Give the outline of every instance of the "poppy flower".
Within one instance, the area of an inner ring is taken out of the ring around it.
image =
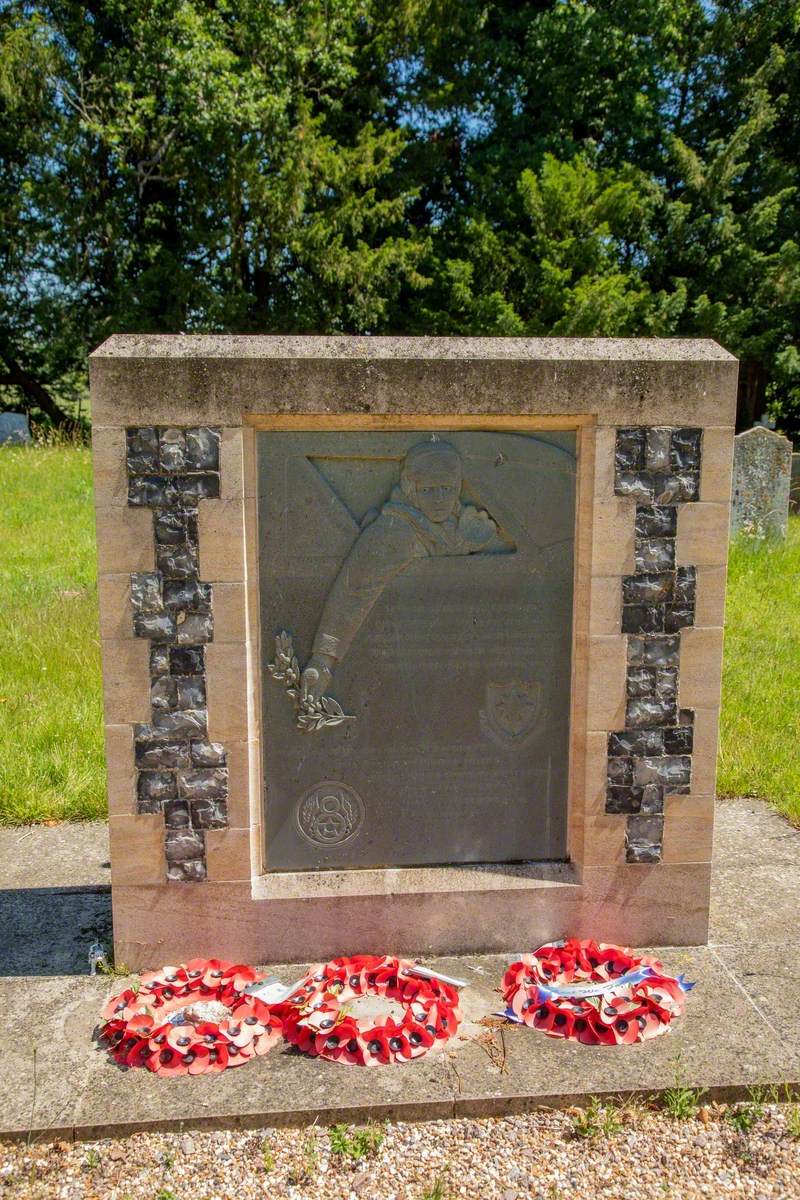
[[[267,1026],[266,1031],[251,1043],[255,1054],[259,1056],[266,1054],[281,1037],[282,1029],[280,1022],[277,1021]]]
[[[124,1065],[128,1067],[140,1067],[145,1066],[150,1055],[149,1047],[147,1042],[137,1039],[124,1056]],[[122,1065],[119,1058],[117,1060]]]
[[[613,999],[603,1004],[601,1018],[603,1027],[611,1032],[616,1044],[623,1043],[633,1043],[640,1040],[640,1030],[637,1018],[646,1011],[642,1006],[623,997]]]
[[[128,1033],[146,1040],[151,1037],[156,1026],[156,1022],[153,1015],[147,1012],[139,1012],[128,1021],[126,1027]]]
[[[440,1001],[435,1001],[429,1008],[426,1014],[425,1024],[429,1031],[434,1030],[434,1036],[439,1039],[449,1039],[455,1031],[458,1021],[456,1014],[450,1007]]]
[[[386,1033],[389,1048],[394,1060],[408,1061],[411,1057],[411,1046],[407,1028],[403,1025],[389,1020],[386,1024]]]
[[[187,1068],[188,1075],[200,1075],[208,1072],[210,1054],[211,1052],[210,1048],[201,1044],[194,1044],[184,1057],[184,1064]]]
[[[220,1032],[225,1041],[242,1048],[248,1045],[254,1040],[255,1031],[251,1023],[246,1023],[244,1019],[237,1017],[233,1017],[228,1020],[222,1022],[220,1026]],[[263,1026],[258,1026],[262,1032]]]
[[[203,986],[213,989],[218,989],[222,984],[223,977],[231,970],[232,964],[221,960],[211,959],[205,961],[201,970],[200,980]]]
[[[348,1044],[358,1037],[358,1030],[353,1019],[335,1023],[328,1029],[317,1029],[314,1038],[314,1053],[338,1061],[347,1051]]]
[[[435,1044],[435,1038],[422,1023],[412,1019],[405,1026],[405,1031],[408,1047],[406,1056],[412,1059],[423,1055]]]
[[[122,993],[110,999],[103,1008],[101,1015],[103,1021],[107,1022],[116,1018],[127,1019],[125,1015],[126,1011],[131,1005],[135,1005],[137,1000],[137,994],[131,989],[125,989]]]
[[[246,1058],[230,1057],[231,1047],[219,1042],[215,1046],[209,1046],[202,1074],[213,1074],[222,1072],[229,1066],[235,1066],[248,1060]]]
[[[291,1044],[297,1047],[301,1052],[313,1055],[318,1053],[316,1042],[316,1031],[309,1030],[301,1020],[292,1026],[284,1025],[284,1035]]]
[[[590,1045],[597,1045],[601,1040],[597,1033],[596,1024],[596,1013],[588,1005],[585,1011],[574,1013],[571,1034],[572,1038],[583,1044]]]
[[[167,1046],[163,1046],[159,1049],[152,1052],[146,1060],[146,1064],[150,1070],[159,1075],[168,1077],[187,1074],[187,1066],[183,1061],[183,1054]]]
[[[389,1045],[389,1039],[386,1029],[382,1026],[375,1026],[370,1029],[365,1029],[362,1033],[364,1066],[387,1065],[391,1060],[391,1053]]]
[[[327,1036],[320,1032],[315,1040],[315,1052],[335,1061],[350,1064],[356,1064],[361,1063],[363,1056],[363,1043],[358,1024],[355,1018],[346,1016],[336,1024],[332,1031]]]
[[[655,1013],[648,1010],[641,1014],[636,1019],[639,1028],[639,1032],[641,1040],[645,1040],[662,1033],[667,1024]]]
[[[141,990],[154,990],[169,986],[181,986],[184,981],[182,976],[179,980],[179,968],[175,966],[164,966],[158,970],[144,973],[140,976]]]
[[[260,982],[264,977],[263,973],[247,965],[239,965],[219,964],[226,967],[221,981],[225,990],[231,989],[237,993],[242,992],[253,983]]]
[[[557,1005],[548,1001],[532,1009],[532,1026],[554,1037],[566,1037],[570,1035],[574,1021],[574,1014],[570,1011],[564,1011]]]
[[[190,1024],[174,1025],[170,1024],[167,1028],[166,1035],[166,1045],[182,1053],[186,1053],[191,1046],[199,1040],[195,1026]]]
[[[208,960],[202,959],[193,959],[179,967],[177,972],[178,978],[182,983],[192,991],[199,990]]]

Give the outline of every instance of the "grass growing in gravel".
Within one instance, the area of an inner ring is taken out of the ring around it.
[[[379,1151],[384,1139],[384,1131],[380,1125],[371,1122],[365,1126],[351,1130],[346,1124],[340,1124],[332,1126],[329,1132],[329,1139],[332,1153],[355,1162],[374,1156]]]
[[[441,1178],[437,1178],[429,1189],[425,1191],[420,1200],[446,1200],[445,1184]]]
[[[792,517],[787,542],[767,544],[740,538],[731,547],[727,604],[718,793],[724,796],[750,795],[765,798],[800,826],[800,756],[796,753],[800,738],[800,517]]]
[[[0,824],[47,820],[99,818],[105,815],[104,774],[94,532],[90,451],[72,446],[26,448],[0,447]]]
[[[622,1120],[619,1112],[613,1104],[604,1104],[596,1097],[592,1097],[588,1106],[585,1110],[581,1109],[572,1117],[574,1134],[577,1138],[588,1139],[600,1136],[607,1138],[619,1132],[622,1128]]]
[[[90,451],[73,445],[30,448],[0,448],[0,824],[104,817],[105,810],[100,678]],[[794,750],[800,739],[800,517],[794,517],[786,544],[770,545],[740,541],[731,550],[727,611],[719,785],[720,795],[751,795],[766,798],[800,826],[800,759]]]

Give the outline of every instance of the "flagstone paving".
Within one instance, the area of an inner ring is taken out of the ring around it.
[[[312,1060],[281,1044],[266,1057],[215,1077],[160,1079],[142,1070],[121,1072],[92,1040],[102,1004],[123,981],[88,975],[88,948],[110,934],[106,830],[100,824],[0,831],[0,1003],[4,1027],[0,1081],[0,1134],[87,1139],[147,1129],[238,1128],[363,1120],[370,1116],[408,1120],[510,1114],[544,1104],[565,1105],[595,1095],[655,1093],[680,1081],[720,1097],[740,1095],[755,1083],[800,1083],[800,929],[796,918],[800,893],[800,833],[760,801],[740,800],[718,803],[710,946],[656,949],[668,969],[697,981],[684,1016],[667,1036],[634,1047],[585,1047],[548,1038],[526,1028],[507,1026],[489,1031],[477,1022],[498,1007],[497,986],[509,956],[444,957],[430,963],[470,983],[463,993],[465,1021],[457,1037],[441,1052],[402,1067],[365,1070]],[[297,965],[271,968],[288,983],[299,975]]]

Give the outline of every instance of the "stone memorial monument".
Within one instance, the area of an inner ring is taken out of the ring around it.
[[[751,536],[785,538],[787,534],[789,509],[792,455],[792,444],[785,436],[759,425],[736,436],[734,443],[734,456],[731,519],[731,535],[740,533]]]
[[[413,953],[519,950],[565,933],[638,943],[702,943],[706,937],[737,363],[714,343],[647,340],[119,336],[92,355],[92,399],[115,937],[119,958],[136,967],[208,953],[248,961],[304,960],[374,948]]]
[[[32,441],[28,416],[24,413],[8,411],[9,412],[0,412],[0,445],[26,445]]]

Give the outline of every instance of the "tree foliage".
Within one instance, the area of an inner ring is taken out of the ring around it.
[[[0,401],[60,420],[83,392],[87,351],[110,332],[187,330],[714,336],[742,359],[742,410],[753,420],[769,403],[790,432],[800,424],[798,148],[800,144],[800,6],[796,0],[531,0],[512,5],[484,0],[109,0],[10,1],[0,14]]]

